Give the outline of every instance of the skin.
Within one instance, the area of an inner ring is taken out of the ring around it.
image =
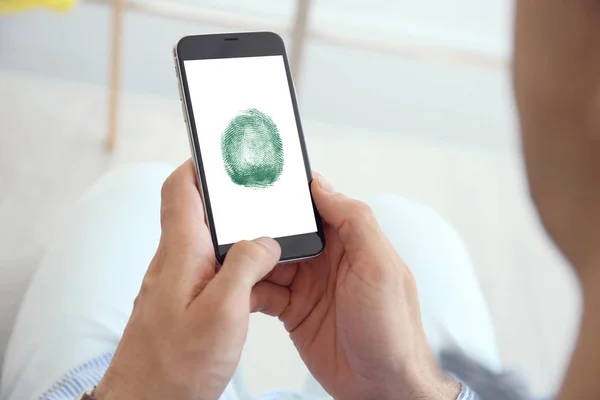
[[[314,200],[324,219],[327,244],[325,252],[314,261],[275,268],[281,252],[275,241],[265,238],[252,242],[240,242],[231,248],[219,273],[215,273],[215,262],[209,231],[204,221],[203,208],[196,184],[193,164],[188,161],[169,177],[163,188],[161,217],[162,235],[158,249],[145,277],[131,317],[115,355],[95,394],[98,400],[126,399],[217,399],[226,387],[238,364],[248,328],[249,312],[256,311],[280,317],[305,362],[316,379],[337,399],[456,399],[461,385],[439,371],[423,332],[415,283],[410,271],[384,236],[366,205],[335,192],[323,178],[317,178],[312,185]]]
[[[255,309],[266,309],[270,301],[276,301],[282,290],[267,282],[257,284],[274,266],[281,255],[277,242],[267,238],[240,242],[232,248],[219,274],[215,274],[215,260],[209,232],[204,222],[204,214],[197,187],[192,162],[188,161],[173,173],[164,184],[162,191],[161,220],[162,233],[158,248],[145,276],[131,316],[112,361],[95,394],[97,400],[124,399],[217,399],[231,378],[238,364],[247,332],[250,312]]]
[[[461,387],[439,371],[423,331],[415,281],[411,272],[384,235],[367,205],[336,192],[320,175],[312,184],[313,198],[325,223],[326,248],[321,256],[308,262],[283,266],[272,273],[270,279],[284,285],[290,285],[290,303],[279,316],[305,363],[313,375],[334,398],[345,399],[456,399]]]
[[[163,190],[161,242],[145,278],[132,315],[115,356],[95,395],[99,399],[218,399],[235,370],[247,332],[249,311],[260,311],[280,318],[310,371],[331,395],[339,399],[456,399],[460,387],[439,371],[423,333],[414,277],[381,232],[367,206],[335,192],[321,176],[311,184],[315,202],[324,219],[328,246],[323,255],[313,261],[274,268],[280,250],[274,242],[265,238],[233,245],[220,272],[216,275],[214,258],[190,161],[169,177]],[[514,84],[531,195],[548,233],[570,261],[581,281],[584,309],[579,339],[558,399],[600,399],[600,344],[600,245],[600,72],[600,0],[520,0],[516,2]]]
[[[570,261],[581,282],[584,310],[578,341],[559,396],[560,399],[600,399],[600,382],[597,375],[600,370],[600,256],[600,73],[600,0],[558,1],[519,0],[517,10],[513,72],[515,91],[521,126],[522,137],[531,195],[546,229],[556,244]]]

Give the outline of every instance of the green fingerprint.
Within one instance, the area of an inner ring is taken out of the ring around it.
[[[234,184],[251,188],[265,188],[274,184],[280,177],[283,170],[284,156],[282,142],[277,126],[268,115],[256,109],[252,108],[242,111],[230,121],[221,138],[221,150],[225,169]]]

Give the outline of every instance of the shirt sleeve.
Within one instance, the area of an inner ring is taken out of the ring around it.
[[[90,386],[94,386],[99,383],[106,371],[112,359],[114,353],[110,352],[94,359],[74,369],[65,375],[40,397],[40,400],[72,400],[86,388]],[[320,400],[307,394],[283,390],[278,390],[265,394],[259,398],[262,400]],[[462,390],[457,400],[481,400],[479,396],[465,384],[461,382]],[[235,396],[232,397],[237,400],[246,400]],[[230,398],[225,396],[221,400]]]
[[[78,396],[82,391],[88,387],[98,385],[105,373],[112,359],[114,352],[109,352],[75,368],[66,374],[38,399],[43,400],[72,400]]]
[[[462,384],[462,388],[461,392],[458,397],[457,400],[480,400],[480,397],[466,385]]]

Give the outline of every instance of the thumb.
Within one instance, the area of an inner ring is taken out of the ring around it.
[[[320,175],[316,175],[311,184],[311,192],[316,206],[324,222],[334,228],[347,250],[351,250],[361,248],[366,250],[377,247],[382,235],[377,222],[369,206],[363,202],[349,198],[343,194],[335,192],[334,187]]]
[[[236,298],[235,294],[240,294],[247,295],[249,301],[251,291],[253,286],[267,275],[275,266],[280,259],[281,251],[279,244],[274,240],[270,238],[263,237],[250,241],[241,241],[233,245],[228,251],[224,262],[219,272],[210,284],[211,287],[219,293],[230,298]]]

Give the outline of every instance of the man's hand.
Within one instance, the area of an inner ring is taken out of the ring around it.
[[[267,281],[291,290],[290,304],[279,315],[304,361],[313,375],[335,399],[456,399],[460,392],[460,385],[452,379],[440,372],[426,339],[421,322],[416,286],[411,272],[383,234],[368,206],[335,192],[322,177],[313,180],[312,191],[315,203],[324,220],[327,244],[323,255],[311,261],[278,267],[267,277]]]
[[[289,290],[266,282],[256,284],[276,265],[280,256],[280,248],[274,240],[265,238],[237,243],[231,248],[219,273],[215,274],[215,259],[209,231],[204,220],[203,206],[197,189],[193,164],[188,161],[172,174],[163,185],[161,217],[162,234],[158,249],[144,279],[130,319],[112,362],[96,391],[97,400],[150,399],[216,399],[221,395],[236,369],[246,337],[250,312],[255,308],[277,314],[289,303]]]

